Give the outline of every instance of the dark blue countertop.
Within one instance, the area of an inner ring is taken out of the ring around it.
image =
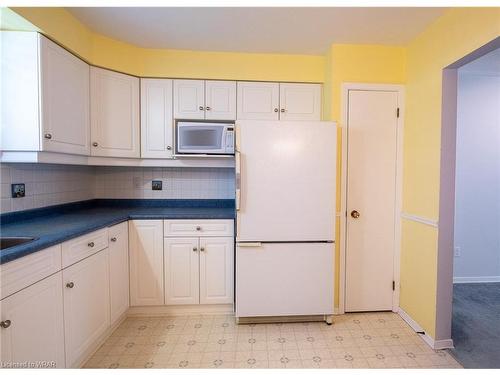
[[[37,239],[31,242],[11,247],[0,252],[0,265],[82,235],[129,220],[140,219],[235,219],[235,213],[234,200],[141,200],[137,199],[109,200],[97,199],[67,204],[0,215],[0,236],[5,237],[15,237],[19,236],[36,237]]]

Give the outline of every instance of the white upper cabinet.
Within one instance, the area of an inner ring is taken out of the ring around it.
[[[108,228],[109,238],[109,267],[110,289],[110,314],[111,324],[115,323],[127,310],[129,306],[129,271],[128,234],[128,223],[124,222]]]
[[[236,82],[232,81],[205,81],[205,101],[206,105],[205,107],[206,111],[205,116],[206,119],[224,120],[236,120]]]
[[[201,80],[174,80],[174,119],[205,119],[205,94],[204,89],[205,85],[205,81]]]
[[[288,120],[317,121],[321,120],[321,84],[308,84],[280,83],[280,120]]]
[[[279,120],[279,83],[251,82],[238,82],[237,97],[237,119],[242,120]]]
[[[1,346],[1,360],[6,366],[10,363],[17,363],[42,361],[47,362],[54,361],[58,368],[65,368],[64,347],[64,332],[62,284],[61,271],[28,287],[8,297],[0,302],[1,319],[3,328],[0,328]]]
[[[88,155],[90,130],[89,113],[89,65],[38,33],[1,31],[2,52],[1,65],[1,129],[2,135],[1,146],[2,150],[15,151],[46,151],[75,154]]]
[[[228,304],[233,302],[233,269],[234,239],[231,237],[200,237],[200,251],[199,267],[200,281],[200,304]]]
[[[157,305],[164,305],[163,268],[163,220],[133,220],[129,222],[129,246],[130,268],[130,302],[131,306]]]
[[[171,158],[173,154],[173,113],[172,109],[173,105],[172,96],[173,87],[172,80],[168,79],[141,79],[141,158]]]
[[[140,143],[139,92],[139,78],[91,66],[90,94],[91,98],[91,155],[96,156],[106,156],[140,158]]]

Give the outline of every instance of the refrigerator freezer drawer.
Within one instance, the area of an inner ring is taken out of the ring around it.
[[[248,246],[237,244],[236,261],[236,317],[277,316],[308,315],[328,315],[333,314],[334,282],[334,243],[253,243]]]

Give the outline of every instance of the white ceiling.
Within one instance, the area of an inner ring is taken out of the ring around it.
[[[491,74],[500,75],[500,48],[499,48],[459,68],[459,71],[467,73]]]
[[[309,8],[288,7],[278,8],[237,8],[123,7],[115,8],[103,7],[66,8],[92,30],[98,33],[145,48],[162,48],[196,50],[277,53],[306,54],[324,54],[332,43],[381,44],[388,45],[405,45],[429,24],[444,12],[443,8]]]

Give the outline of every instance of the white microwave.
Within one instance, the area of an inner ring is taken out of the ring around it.
[[[234,154],[235,134],[235,124],[231,122],[211,122],[187,120],[177,120],[175,128],[176,138],[176,154],[183,154],[229,155]]]

